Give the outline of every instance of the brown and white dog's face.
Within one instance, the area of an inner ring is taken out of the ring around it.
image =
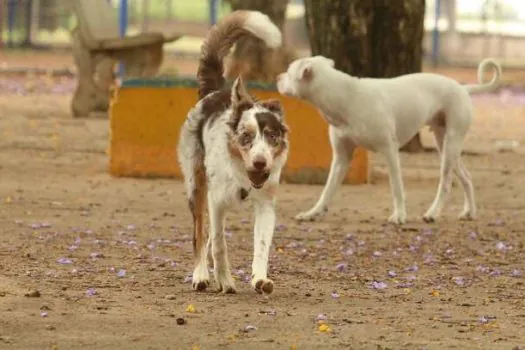
[[[324,65],[334,68],[334,60],[321,56],[314,56],[305,58],[298,59],[292,62],[285,73],[282,73],[277,76],[277,87],[280,94],[299,98],[303,97],[305,92],[314,78],[317,70]]]
[[[232,155],[242,160],[248,176],[254,188],[261,188],[269,177],[276,161],[287,149],[288,145],[287,128],[283,120],[283,112],[279,100],[269,100],[255,103],[247,93],[240,78],[238,78],[232,88],[232,115],[229,123],[231,130],[229,137],[229,148]]]

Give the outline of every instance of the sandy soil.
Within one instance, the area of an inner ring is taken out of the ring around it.
[[[193,293],[188,278],[192,265],[190,218],[180,181],[112,178],[107,173],[108,120],[94,119],[73,120],[67,109],[74,82],[68,79],[0,77],[0,249],[0,349],[519,349],[525,345],[524,259],[525,223],[524,147],[519,146],[512,152],[498,153],[494,142],[507,138],[523,143],[524,96],[510,91],[475,98],[476,119],[466,144],[465,162],[473,174],[480,213],[479,220],[463,224],[455,220],[462,206],[462,193],[455,185],[440,222],[426,225],[419,219],[433,199],[437,184],[438,161],[434,153],[402,156],[410,222],[401,228],[384,225],[392,204],[383,161],[373,156],[374,182],[366,186],[342,186],[327,215],[320,222],[297,224],[291,218],[314,203],[322,187],[284,184],[280,195],[278,223],[270,258],[270,273],[276,287],[270,298],[257,295],[245,281],[250,272],[252,253],[252,218],[248,206],[232,213],[228,221],[228,246],[232,268],[237,280],[238,294]],[[321,332],[319,319],[323,319],[329,331]],[[474,71],[465,71],[463,75],[474,81]],[[432,143],[427,133],[423,134],[426,145]]]

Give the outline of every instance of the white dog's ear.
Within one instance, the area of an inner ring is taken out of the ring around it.
[[[335,67],[335,63],[333,59],[327,59],[329,65],[333,68]]]
[[[232,104],[237,104],[242,101],[250,101],[252,100],[245,87],[243,80],[241,76],[240,76],[234,81],[231,92],[231,96]]]
[[[301,68],[300,69],[300,73],[299,75],[301,80],[306,81],[310,81],[313,77],[313,70],[311,65],[310,62],[305,62]]]

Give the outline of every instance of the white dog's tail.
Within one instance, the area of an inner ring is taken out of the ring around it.
[[[478,84],[469,85],[465,85],[467,91],[471,94],[486,92],[492,91],[498,87],[500,83],[502,72],[501,66],[498,62],[493,59],[488,58],[483,60],[478,67]],[[488,70],[488,66],[492,66],[494,73],[493,77],[490,82],[486,83],[484,81],[485,74]]]
[[[223,60],[228,53],[231,47],[241,38],[248,35],[257,37],[264,41],[267,46],[271,48],[276,48],[282,45],[282,35],[278,27],[263,13],[256,11],[247,11],[239,10],[231,13],[226,16],[215,26],[210,30],[201,48],[201,55],[197,74],[197,78],[199,85],[199,99],[203,98],[209,94],[222,88],[225,82],[223,75],[224,71]]]

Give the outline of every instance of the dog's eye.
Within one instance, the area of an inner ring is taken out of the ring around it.
[[[277,133],[273,132],[265,132],[265,135],[268,141],[272,146],[276,146],[278,145],[280,141],[279,136]]]
[[[253,138],[253,137],[252,133],[246,132],[245,132],[241,134],[239,138],[239,142],[242,146],[246,146],[250,144],[252,142]]]

